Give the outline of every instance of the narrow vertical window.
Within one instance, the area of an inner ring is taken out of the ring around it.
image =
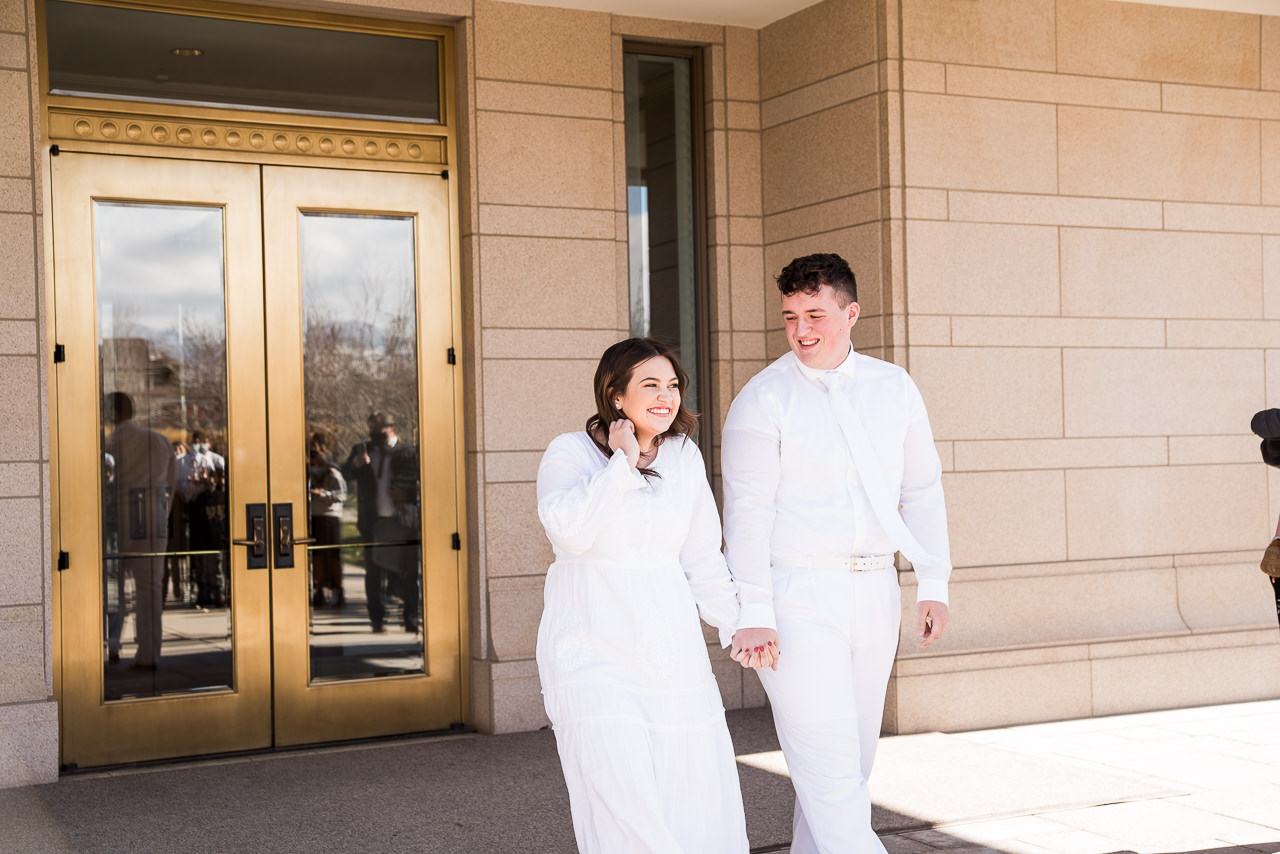
[[[700,234],[698,206],[698,110],[694,93],[700,91],[696,54],[668,55],[645,48],[629,48],[624,58],[626,156],[627,164],[630,325],[632,335],[654,337],[675,348],[691,378],[686,403],[696,411],[701,409],[702,388],[706,377],[703,327],[705,312],[699,286]]]

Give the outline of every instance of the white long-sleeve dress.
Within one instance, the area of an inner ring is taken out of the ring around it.
[[[585,854],[745,854],[748,845],[735,757],[698,616],[717,628],[725,645],[738,625],[739,607],[736,587],[720,552],[721,528],[700,452],[693,442],[677,437],[663,442],[651,467],[661,476],[647,478],[631,470],[621,450],[607,459],[584,432],[560,435],[548,446],[537,476],[538,513],[557,556],[547,575],[536,654],[546,709],[553,726],[568,790],[578,847]]]

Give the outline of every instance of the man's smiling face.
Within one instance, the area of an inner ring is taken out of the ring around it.
[[[795,354],[804,364],[817,370],[829,370],[838,367],[848,355],[851,346],[850,331],[858,319],[860,308],[856,302],[850,301],[841,307],[836,291],[824,283],[815,294],[801,291],[782,297],[783,316],[788,343]]]

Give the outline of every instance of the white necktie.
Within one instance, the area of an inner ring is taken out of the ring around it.
[[[890,490],[884,479],[883,471],[865,427],[852,401],[851,378],[838,371],[827,371],[818,381],[828,393],[828,399],[850,452],[854,464],[878,521],[902,554],[916,566],[925,566],[939,562],[916,539],[907,527],[898,511],[901,496]]]

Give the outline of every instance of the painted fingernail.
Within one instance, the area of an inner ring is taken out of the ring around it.
[[[770,641],[768,641],[767,644],[769,646],[773,646],[772,642]]]

